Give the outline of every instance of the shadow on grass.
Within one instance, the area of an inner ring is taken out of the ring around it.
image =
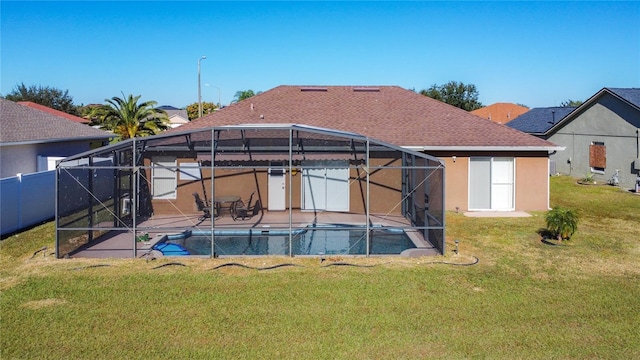
[[[554,246],[568,246],[554,238],[554,234],[552,232],[545,228],[541,228],[537,230],[537,234],[541,236],[541,242],[544,244]]]

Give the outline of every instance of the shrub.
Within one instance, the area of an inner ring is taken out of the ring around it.
[[[585,183],[590,183],[588,184],[594,183],[594,175],[591,173],[587,173],[581,180],[580,178],[580,182]]]
[[[572,210],[556,206],[546,214],[545,219],[548,230],[560,241],[570,238],[577,229],[579,218],[578,213]]]

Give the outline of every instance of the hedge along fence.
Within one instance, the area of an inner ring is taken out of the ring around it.
[[[50,171],[27,174],[18,174],[17,176],[0,179],[0,230],[2,235],[14,232],[19,230],[54,218],[55,214],[55,171]]]

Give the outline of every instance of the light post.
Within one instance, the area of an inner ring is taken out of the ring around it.
[[[206,59],[206,56],[202,56],[202,57],[198,59],[198,112],[199,116],[197,117],[202,117],[202,111],[201,92],[201,85],[200,66],[200,61]]]
[[[217,109],[220,109],[221,105],[221,89],[219,87],[206,83],[205,86],[208,87],[212,87],[217,89],[218,91],[218,100]]]

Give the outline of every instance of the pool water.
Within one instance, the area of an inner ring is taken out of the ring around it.
[[[359,227],[311,227],[295,231],[292,240],[292,255],[366,255],[366,229]],[[215,232],[215,255],[289,255],[289,236],[288,231],[247,231],[228,234]],[[166,256],[195,255],[211,255],[211,237],[210,232],[197,232],[170,236],[165,241],[155,245],[154,249],[162,251]],[[399,254],[406,249],[417,248],[402,229],[378,228],[372,228],[370,235],[370,254],[379,255],[388,255]]]

